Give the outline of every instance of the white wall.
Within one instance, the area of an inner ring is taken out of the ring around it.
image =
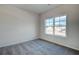
[[[51,42],[52,42],[65,46],[75,49],[79,50],[79,5],[62,5],[58,7],[49,11],[42,14],[41,14],[40,18],[41,17],[40,31],[40,38],[45,39],[43,40],[47,40]],[[67,37],[66,38],[62,38],[54,36],[46,35],[44,32],[44,20],[49,17],[52,16],[53,17],[60,16],[64,15],[65,13],[67,16],[67,22],[68,20],[67,25]]]
[[[18,9],[18,8],[10,6],[11,5],[0,5],[0,47],[6,46],[19,43],[31,40],[39,38],[38,37],[38,30],[39,28],[38,25],[39,27],[38,22],[39,22],[38,19],[38,15],[34,13],[32,13]]]

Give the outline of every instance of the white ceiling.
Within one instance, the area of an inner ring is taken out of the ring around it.
[[[21,9],[22,9],[33,12],[38,13],[42,13],[54,8],[60,5],[56,4],[14,4],[16,5],[11,5],[17,7]]]

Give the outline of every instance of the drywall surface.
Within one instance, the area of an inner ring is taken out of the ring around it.
[[[15,7],[8,5],[0,5],[0,47],[2,47],[10,45],[19,43],[31,40],[39,38],[38,37],[38,15],[34,13],[29,13],[31,12],[21,10]]]
[[[58,7],[56,7],[56,8],[42,14],[41,14],[40,18],[41,16],[41,20],[40,23],[41,21],[40,28],[40,38],[42,38],[42,39],[50,41],[61,45],[69,47],[74,49],[79,50],[79,5],[62,5]],[[45,32],[44,29],[45,28],[44,25],[44,20],[48,18],[48,17],[52,17],[61,16],[63,15],[67,15],[67,36],[64,38],[59,37],[51,35],[47,35],[43,32]]]

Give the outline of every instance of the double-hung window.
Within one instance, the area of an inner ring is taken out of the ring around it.
[[[45,20],[45,33],[48,34],[52,35],[65,37],[66,35],[66,16],[58,16],[60,17],[51,18],[47,18],[49,19]]]

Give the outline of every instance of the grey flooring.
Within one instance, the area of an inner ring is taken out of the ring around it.
[[[26,42],[19,44],[14,45],[1,48],[0,49],[0,55],[74,55],[79,54],[79,52],[77,51],[75,51],[71,49],[60,46],[49,42],[43,40],[37,39],[38,40],[34,40]]]

